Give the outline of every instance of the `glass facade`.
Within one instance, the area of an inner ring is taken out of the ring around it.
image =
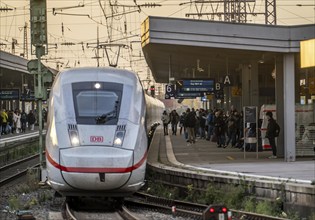
[[[295,100],[296,106],[295,111],[296,128],[295,126],[296,134],[296,156],[314,156],[315,138],[315,114],[314,110],[315,100],[315,67],[300,68],[300,54],[297,54],[295,60],[296,66],[295,73]]]

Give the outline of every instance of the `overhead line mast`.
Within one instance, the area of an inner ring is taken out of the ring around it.
[[[182,5],[193,4],[197,12],[195,13],[186,13],[186,17],[195,16],[199,19],[203,16],[210,16],[210,20],[216,20],[228,22],[243,23],[249,23],[249,16],[255,16],[261,15],[265,17],[265,24],[272,25],[276,25],[276,0],[265,0],[265,12],[256,12],[255,10],[256,4],[256,0],[210,0],[208,1],[191,1],[179,4]]]
[[[23,55],[27,60],[28,58],[28,47],[27,32],[27,24],[25,21],[25,24],[23,28],[24,30],[24,38],[23,51]]]

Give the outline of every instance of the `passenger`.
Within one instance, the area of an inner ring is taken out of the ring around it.
[[[15,123],[13,117],[14,119],[14,114],[13,110],[11,110],[7,113],[8,117],[8,121],[6,131],[7,129],[7,133],[11,133],[13,134],[16,127]]]
[[[211,110],[210,110],[207,116],[206,123],[208,127],[207,133],[207,137],[206,140],[210,141],[211,136],[213,135],[214,125],[214,112]]]
[[[1,113],[2,123],[2,129],[1,134],[3,135],[7,133],[6,128],[7,130],[8,116],[5,109],[3,109]]]
[[[206,139],[206,117],[207,119],[206,115],[206,111],[204,109],[200,109],[199,116],[199,129],[200,139]]]
[[[0,138],[2,134],[2,115],[1,117],[2,113],[2,110],[0,110]]]
[[[26,132],[26,127],[27,119],[27,115],[25,111],[23,110],[22,109],[21,117],[20,121],[21,119],[21,132],[24,133]]]
[[[180,117],[179,125],[180,129],[180,136],[182,133],[184,127],[184,133],[186,130],[184,124],[185,119],[186,115],[186,114],[187,113],[183,112]]]
[[[175,109],[170,113],[170,119],[172,130],[172,135],[176,135],[177,131],[177,126],[180,119],[179,115],[178,114]]]
[[[214,126],[214,132],[217,142],[217,147],[220,148],[224,146],[225,146],[225,125],[222,113],[220,112],[222,111],[217,111],[216,113],[215,111]]]
[[[190,108],[187,108],[186,113],[187,115],[185,119],[185,125],[188,132],[188,138],[187,142],[191,143],[195,143],[196,140],[194,139],[196,138],[195,133],[195,128],[197,119],[196,115],[194,111],[190,111]]]
[[[21,111],[17,110],[13,113],[13,119],[15,126],[16,133],[20,133],[21,129],[21,119],[20,121],[21,117],[20,112]],[[12,132],[13,134],[13,131]]]
[[[250,125],[248,129],[246,129],[246,136],[250,138],[256,138],[256,123],[250,123]],[[245,150],[251,152],[255,152],[256,150],[256,143],[246,143],[245,146]]]
[[[32,110],[31,109],[28,115],[28,119],[29,127],[30,130],[34,130],[34,127],[36,120],[35,116]]]
[[[275,140],[276,136],[277,138],[280,132],[280,128],[279,126],[273,118],[273,116],[272,112],[268,111],[266,114],[268,121],[267,129],[266,134],[266,138],[268,138],[270,145],[271,146],[273,155],[268,158],[273,159],[277,158],[277,150]]]
[[[168,135],[168,124],[170,123],[170,119],[168,114],[167,113],[165,109],[164,111],[161,118],[163,124],[164,130],[164,135]]]
[[[193,111],[196,117],[195,129],[194,131],[195,137],[200,137],[200,123],[199,118],[200,114],[200,110],[198,109],[194,110],[196,109],[192,108],[192,113]]]
[[[46,108],[43,108],[43,126],[45,122],[46,124],[47,120],[48,112]]]
[[[238,127],[237,136],[236,140],[237,140],[236,148],[243,148],[244,140],[244,124],[243,115],[243,111],[241,111],[239,115]]]
[[[236,145],[236,138],[238,126],[238,115],[237,111],[232,111],[229,117],[228,117],[226,122],[227,126],[227,133],[228,139],[224,147],[228,147],[229,144],[231,140],[231,142],[233,149]]]

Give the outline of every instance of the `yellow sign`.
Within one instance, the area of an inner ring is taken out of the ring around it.
[[[241,88],[237,87],[238,86],[233,86],[231,91],[232,95],[232,96],[236,97],[234,96],[241,96],[242,95],[242,91]]]
[[[311,39],[309,40],[301,41],[300,44],[300,54],[301,64],[301,68],[314,67],[315,67],[315,39]]]
[[[207,95],[207,99],[210,100],[214,99],[213,98],[213,95]]]

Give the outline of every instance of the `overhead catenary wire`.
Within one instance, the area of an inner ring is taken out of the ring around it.
[[[59,49],[61,42],[72,42],[78,45],[72,45],[70,50],[64,50],[56,51],[56,53],[64,53],[69,52],[68,59],[72,59],[78,56],[70,53],[84,53],[88,62],[91,62],[92,51],[87,50],[83,51],[81,42],[85,43],[96,41],[96,37],[91,35],[84,36],[79,34],[74,35],[79,27],[90,26],[102,25],[102,34],[100,34],[100,41],[105,41],[109,39],[103,32],[110,28],[111,34],[111,42],[122,42],[129,44],[131,40],[140,40],[139,31],[140,33],[140,22],[143,17],[151,14],[156,8],[142,7],[140,13],[136,12],[128,15],[119,16],[115,17],[114,21],[109,23],[110,25],[106,24],[105,18],[103,13],[95,13],[101,11],[99,4],[101,0],[81,0],[85,7],[68,9],[64,12],[71,14],[73,12],[77,13],[80,10],[88,15],[81,18],[69,20],[65,17],[73,15],[61,15],[55,20],[49,23],[48,34],[50,43],[57,43]],[[9,8],[14,8],[14,11],[0,12],[1,26],[5,31],[0,32],[0,43],[8,42],[7,50],[9,50],[11,41],[9,38],[12,36],[21,43],[23,38],[20,32],[12,33],[12,30],[15,30],[23,24],[19,24],[18,20],[22,18],[28,20],[29,8],[29,2],[24,0],[14,1],[17,4],[13,5],[11,1],[1,0],[0,7],[4,7],[7,2]],[[283,1],[277,0],[277,7],[282,11],[292,16],[283,17],[278,16],[278,21],[291,23],[295,19],[301,19],[311,23],[314,18],[303,14],[298,14],[292,8],[296,9],[302,7],[294,6],[297,2],[287,1]],[[160,5],[166,17],[171,17],[179,15],[184,15],[185,11],[189,9],[189,5],[178,7],[185,0],[165,0],[161,1],[151,1]],[[118,5],[114,11],[115,12],[127,11],[126,5],[145,6],[149,6],[150,1],[137,0],[135,5],[133,0],[112,1],[109,2]],[[70,0],[49,0],[48,5],[47,12],[49,16],[53,16],[53,7],[58,7],[62,4],[66,6],[78,5],[78,1]],[[122,52],[123,55],[131,67],[131,60],[135,60],[132,53],[142,53],[140,45],[131,52],[130,47],[126,52]],[[62,19],[64,22],[64,36],[53,30],[60,26],[58,19]],[[261,11],[263,8],[263,1],[257,2],[256,7],[261,6]],[[312,1],[299,1],[300,4],[313,3]],[[205,4],[201,10],[216,10],[208,8]],[[257,22],[264,22],[258,18],[252,18]],[[73,30],[72,33],[66,31],[66,28]],[[126,29],[124,21],[128,20]],[[121,24],[113,22],[120,21],[124,22]],[[101,1],[104,5],[107,1]],[[119,7],[119,5],[125,5],[125,7]],[[20,44],[16,49],[20,50]],[[205,19],[211,19],[210,16]],[[134,19],[134,22],[130,22]],[[6,41],[1,40],[6,39]]]

